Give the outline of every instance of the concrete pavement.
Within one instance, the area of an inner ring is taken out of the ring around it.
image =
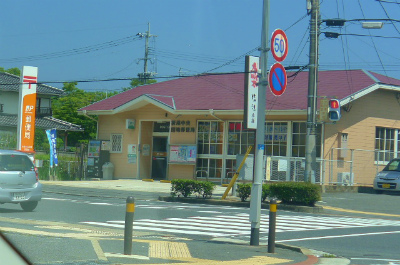
[[[172,238],[172,240],[161,240],[133,239],[133,248],[136,245],[141,245],[143,250],[143,244],[148,246],[144,252],[136,254],[129,258],[124,255],[120,255],[114,250],[115,244],[108,243],[104,240],[99,248],[107,260],[114,263],[123,264],[169,264],[173,263],[186,264],[222,264],[220,265],[242,264],[349,264],[348,259],[336,258],[324,258],[326,253],[322,253],[290,246],[278,244],[276,246],[276,253],[267,253],[267,246],[250,246],[246,243],[230,242],[202,242],[194,240],[187,242],[177,238]],[[128,196],[133,196],[138,199],[143,199],[156,200],[162,197],[169,197],[172,184],[158,181],[152,182],[128,179],[129,180],[104,180],[98,181],[94,180],[80,181],[41,181],[44,188],[44,193],[54,193],[102,197],[111,197],[124,199]],[[220,198],[225,191],[227,187],[217,186],[213,193],[213,198]],[[239,202],[238,198],[231,196],[227,198],[226,203],[231,204]],[[204,249],[204,244],[211,245]],[[217,199],[216,202],[221,200]]]

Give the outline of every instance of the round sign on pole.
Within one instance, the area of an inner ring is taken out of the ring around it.
[[[284,61],[288,53],[288,48],[289,48],[288,44],[288,40],[286,34],[283,30],[279,29],[276,29],[273,33],[271,39],[271,51],[273,56],[276,61],[280,62]]]
[[[279,96],[283,94],[286,89],[287,85],[287,76],[286,71],[283,65],[279,63],[276,63],[271,67],[268,78],[269,80],[269,84],[271,91],[275,96]]]

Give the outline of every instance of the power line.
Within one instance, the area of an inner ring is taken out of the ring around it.
[[[234,59],[227,62],[217,67],[210,70],[206,71],[206,73],[214,71],[218,69],[236,62],[241,59],[257,50],[261,50],[259,49],[262,47],[258,46],[257,47],[251,50],[246,53],[239,56]],[[284,30],[286,31],[288,30],[305,18],[307,17],[307,14],[305,14],[296,21],[291,25],[287,28]]]
[[[394,22],[390,17],[382,3],[383,2],[379,2],[380,4],[380,5],[384,11],[384,12],[389,20],[390,20],[391,23],[399,34],[400,34],[400,32],[396,25],[395,26]]]
[[[56,52],[30,56],[10,58],[6,59],[0,59],[0,63],[12,63],[24,61],[28,61],[45,60],[63,57],[93,52],[104,49],[111,48],[126,44],[134,41],[140,38],[133,36],[129,36],[124,38],[123,38],[98,44],[77,48]]]
[[[375,0],[377,1],[381,3],[381,2],[393,4],[400,4],[400,3],[396,1],[397,2],[382,0]]]
[[[387,75],[385,67],[382,61],[381,57],[375,44],[375,42],[370,33],[370,38],[373,44],[374,48],[379,60],[383,70],[385,73],[385,75]],[[365,16],[360,0],[358,0],[358,3],[360,7],[362,14],[365,20]],[[370,32],[369,29],[368,32]]]

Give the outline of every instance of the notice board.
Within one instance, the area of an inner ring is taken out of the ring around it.
[[[170,145],[168,151],[168,162],[171,164],[189,164],[194,165],[196,164],[197,152],[197,146],[195,145]]]

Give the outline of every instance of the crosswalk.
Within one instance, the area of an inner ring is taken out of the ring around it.
[[[241,214],[229,215],[203,216],[198,216],[183,218],[169,218],[160,220],[150,219],[144,219],[134,220],[133,229],[139,231],[148,231],[178,234],[219,237],[224,237],[249,236],[251,227],[249,220],[249,216],[246,212]],[[276,232],[304,231],[311,230],[336,229],[365,227],[382,226],[400,226],[400,221],[379,219],[356,218],[346,217],[314,216],[282,215],[277,217]],[[111,220],[106,222],[94,222],[90,221],[81,223],[99,226],[118,228],[124,229],[124,220]],[[260,233],[268,233],[268,215],[262,215],[261,220]]]
[[[157,202],[142,201],[135,203],[135,209],[149,209],[160,210],[158,209],[167,210],[169,209],[174,210],[188,210],[192,211],[194,210],[200,213],[216,213],[214,214],[222,213],[222,210],[244,210],[240,207],[226,206],[218,206],[198,204],[184,203],[177,204],[169,202]],[[105,206],[122,207],[126,207],[126,202],[103,202],[102,198],[100,201],[76,199],[64,198],[47,197],[43,197],[42,200],[53,201],[58,201],[69,202],[79,204]]]

